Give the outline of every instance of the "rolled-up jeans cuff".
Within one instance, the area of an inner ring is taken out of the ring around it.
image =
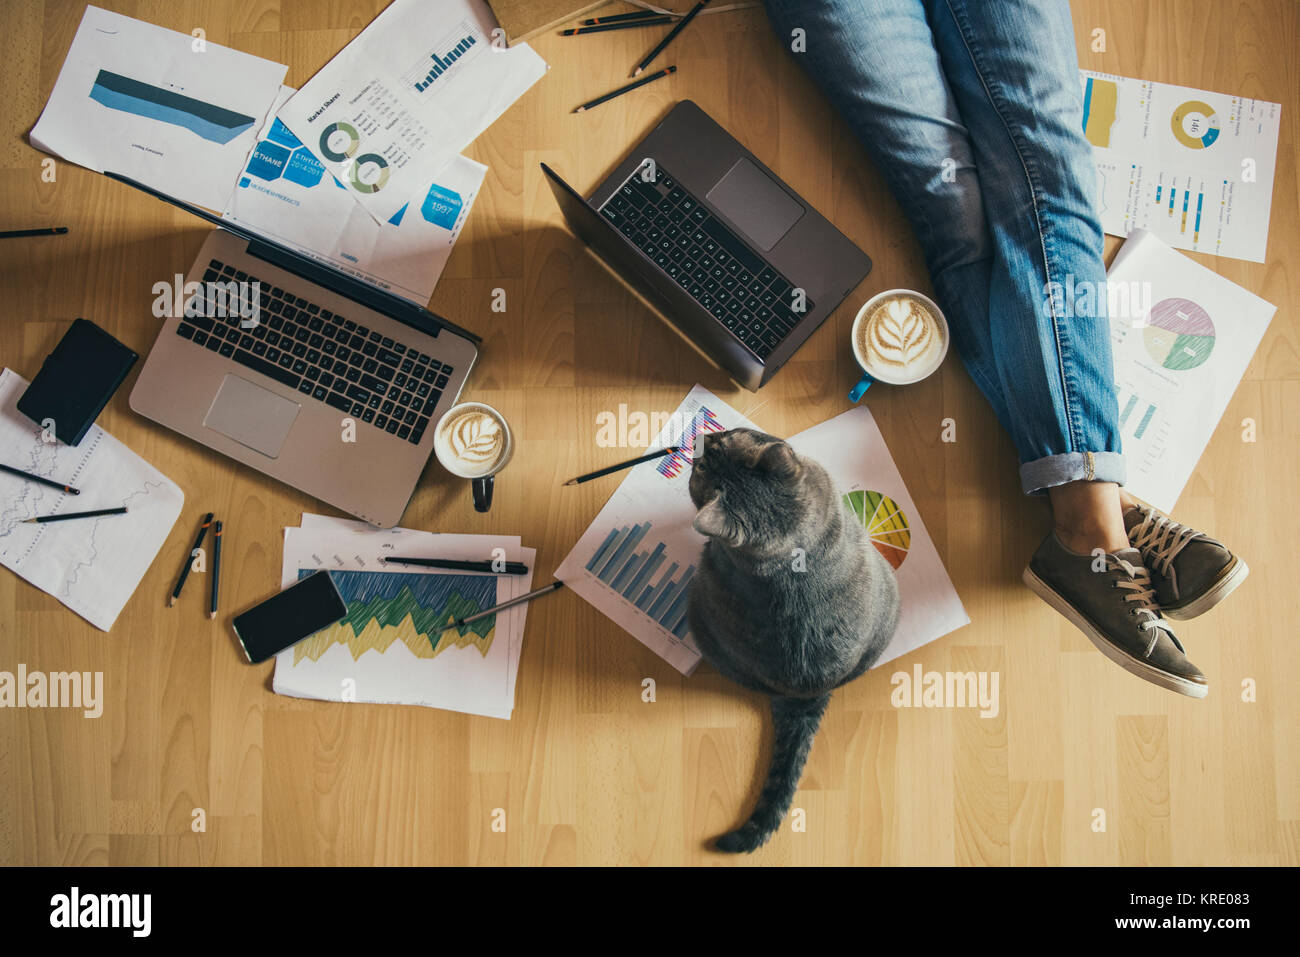
[[[1023,492],[1028,495],[1045,494],[1048,488],[1079,480],[1113,482],[1123,486],[1126,480],[1125,458],[1121,453],[1103,451],[1099,452],[1079,452],[1051,455],[1020,465],[1020,472]]]

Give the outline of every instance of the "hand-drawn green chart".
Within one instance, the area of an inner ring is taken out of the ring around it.
[[[1149,355],[1164,368],[1177,371],[1185,371],[1201,366],[1209,357],[1215,345],[1215,328],[1207,311],[1194,301],[1182,298],[1167,298],[1156,303],[1152,308],[1143,333],[1145,347]]]

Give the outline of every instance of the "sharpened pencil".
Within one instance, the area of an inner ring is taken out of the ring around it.
[[[666,16],[675,20],[680,14],[661,14],[649,9],[622,14],[585,19],[581,21],[581,25],[588,26]]]
[[[180,595],[183,587],[190,572],[194,552],[201,547],[208,529],[212,523],[214,514],[210,512],[205,516],[193,545],[185,558],[177,581],[168,603],[169,607],[174,606]]]
[[[575,109],[573,113],[581,113],[649,83],[676,72],[678,68],[674,65],[631,83],[581,105]]]
[[[80,495],[80,490],[45,477],[26,472],[10,466],[0,464],[0,470],[22,478],[52,487],[73,495]]]
[[[460,627],[485,617],[557,590],[565,585],[562,581],[556,581],[548,585],[521,596],[510,599],[493,607],[454,621],[446,626],[443,630],[448,630],[453,627]]]
[[[216,521],[213,528],[214,539],[212,569],[212,581],[210,607],[210,619],[215,619],[217,615],[219,592],[222,525],[221,521]]]
[[[381,561],[385,563],[400,564],[449,570],[475,571],[500,574],[521,575],[528,573],[528,566],[521,562],[509,561],[501,565],[502,571],[498,571],[494,562],[489,560],[475,561],[406,557],[381,557]]]
[[[600,469],[571,479],[562,484],[567,487],[575,485],[658,458],[677,452],[685,452],[682,447],[669,447],[664,449],[648,453],[640,457]]]
[[[60,235],[68,233],[68,227],[44,227],[40,228],[35,228],[0,231],[0,239],[7,238],[14,238],[51,235]]]
[[[650,64],[701,11],[711,0],[700,0],[640,63],[633,72],[633,76],[639,76]]]
[[[644,18],[631,21],[565,29],[561,31],[561,36],[575,36],[660,25],[673,22],[673,18],[665,16]]]
[[[124,506],[118,507],[72,513],[60,514],[29,518],[22,521],[28,523],[47,523],[101,516],[127,513],[128,509]]]

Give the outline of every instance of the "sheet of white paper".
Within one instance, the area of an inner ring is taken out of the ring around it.
[[[92,169],[125,175],[180,199],[216,210],[225,209],[237,178],[286,74],[288,67],[88,5],[45,109],[29,137],[36,147]]]
[[[1265,257],[1279,133],[1281,106],[1275,103],[1091,71],[1079,71],[1084,100],[1084,131],[1093,148],[1098,177],[1100,219],[1106,232],[1123,237],[1138,228],[1148,229],[1172,246],[1262,263]]]
[[[900,591],[901,615],[895,636],[873,667],[878,667],[969,623],[969,619],[869,409],[862,405],[791,437],[788,441],[798,454],[813,458],[825,468],[856,518],[864,524],[873,543],[895,568]]]
[[[1194,470],[1267,329],[1276,307],[1169,247],[1150,231],[1138,230],[1130,235],[1107,272],[1108,287],[1149,289],[1144,308],[1110,315],[1111,333],[1123,450],[1127,465],[1127,489],[1166,513],[1172,509]]]
[[[649,447],[684,446],[687,451],[633,467],[554,575],[683,674],[691,674],[701,657],[691,637],[686,617],[687,594],[705,539],[691,526],[697,510],[690,501],[688,487],[694,436],[699,433],[758,427],[701,386],[696,384]]]
[[[276,116],[262,128],[224,217],[332,266],[423,306],[429,300],[481,186],[487,167],[458,155],[440,173],[436,182],[424,184],[394,216],[384,223],[377,223]],[[294,91],[284,86],[275,106],[278,110]]]
[[[547,65],[526,43],[507,48],[502,38],[494,42],[496,22],[484,0],[395,0],[359,35],[292,97],[280,112],[280,118],[379,223],[384,223],[430,182],[437,182],[445,167],[546,72]]]
[[[55,598],[96,627],[107,632],[145,574],[180,513],[185,496],[177,485],[99,427],[93,425],[76,448],[44,440],[42,429],[17,410],[16,403],[29,384],[7,367],[0,376],[0,461],[29,473],[44,476],[77,488],[82,494],[74,495],[0,471],[0,563]],[[34,516],[125,506],[128,513],[58,523],[30,524],[23,521]]]
[[[511,715],[526,605],[498,614],[490,646],[485,651],[470,637],[463,646],[444,639],[443,649],[429,658],[411,622],[383,627],[375,620],[349,642],[335,641],[322,648],[311,645],[311,639],[278,655],[273,688],[278,693],[309,698],[423,705],[505,719]],[[383,554],[400,554],[413,550],[428,557],[489,558],[493,548],[502,548],[508,560],[526,561],[531,569],[536,551],[519,547],[517,537],[439,535],[407,529],[380,530],[344,520],[306,521],[304,528],[286,528],[282,586],[298,580],[300,570],[326,568],[343,574],[335,576],[346,599],[361,600],[355,591],[378,588],[371,600],[401,600],[398,596],[383,594],[381,577],[400,585],[405,575],[494,581],[483,586],[494,593],[477,595],[477,585],[470,585],[480,601],[499,601],[527,591],[532,576],[495,576],[444,572],[405,566],[387,566],[377,560]],[[406,583],[419,590],[418,580],[407,578]],[[359,572],[380,575],[349,576]]]

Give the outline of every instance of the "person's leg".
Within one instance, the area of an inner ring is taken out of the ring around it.
[[[1075,154],[1051,170],[1054,149],[1074,149],[1068,130],[1070,102],[1056,73],[1057,96],[1044,104],[1049,113],[1036,122],[1029,108],[999,130],[977,103],[978,127],[967,118],[954,91],[963,76],[950,85],[941,38],[935,37],[936,0],[822,0],[818,2],[766,1],[781,41],[802,40],[807,52],[793,51],[874,158],[914,226],[934,280],[936,296],[949,318],[955,346],[1020,452],[1022,485],[1027,493],[1048,491],[1071,548],[1053,531],[1038,549],[1024,575],[1026,583],[1083,631],[1108,657],[1145,679],[1188,695],[1204,696],[1206,679],[1187,659],[1156,605],[1149,575],[1124,536],[1117,487],[1123,479],[1105,314],[1069,315],[1083,309],[1066,277],[1104,279],[1100,231],[1092,214],[1089,189]],[[1047,135],[1033,147],[1050,154],[1025,162],[1024,132],[1038,133],[1040,124]],[[1059,299],[1049,296],[1049,281],[1062,282]],[[1035,33],[1035,23],[1020,23],[1020,35]],[[1060,57],[1060,49],[1039,50],[1039,55]]]
[[[1008,433],[1016,426],[1002,390],[990,336],[989,289],[994,248],[984,211],[980,179],[970,138],[942,69],[922,0],[765,0],[775,34],[820,87],[871,156],[913,226],[934,284],[935,298],[948,319],[954,347]]]

